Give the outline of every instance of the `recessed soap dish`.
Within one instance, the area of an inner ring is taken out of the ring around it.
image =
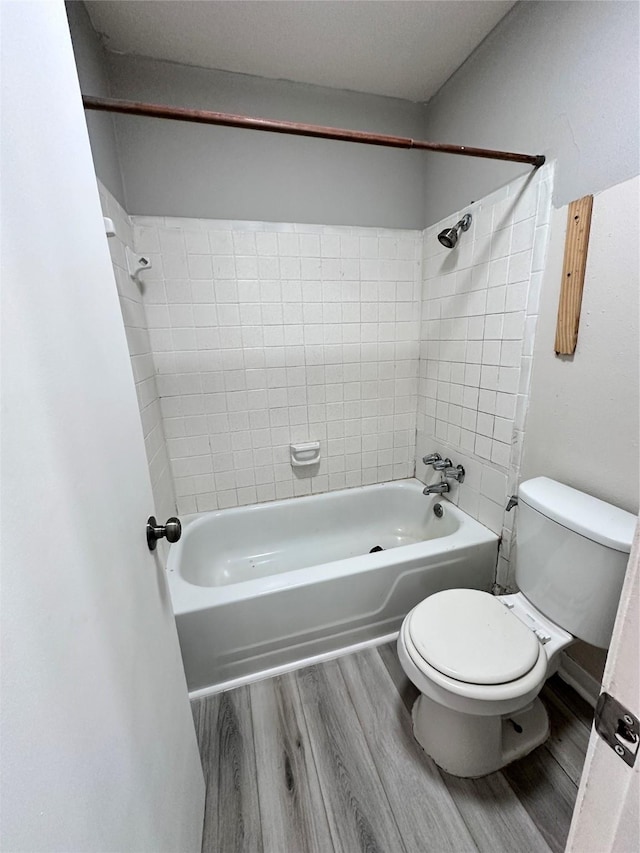
[[[312,441],[303,443],[295,444],[290,444],[290,459],[292,467],[299,467],[310,466],[316,464],[320,461],[320,441]]]

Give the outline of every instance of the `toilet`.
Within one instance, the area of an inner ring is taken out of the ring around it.
[[[405,618],[398,637],[398,656],[406,674],[420,692],[412,711],[414,735],[427,754],[444,770],[459,777],[478,777],[496,771],[542,744],[550,733],[547,713],[538,695],[545,681],[558,669],[560,653],[578,638],[603,649],[609,645],[636,522],[636,516],[546,477],[538,477],[520,485],[517,524],[516,579],[519,593],[498,596],[472,589],[453,589],[433,594],[415,607]]]

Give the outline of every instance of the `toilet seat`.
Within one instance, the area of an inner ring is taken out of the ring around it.
[[[411,638],[408,627],[409,616],[402,625],[398,642],[399,652],[407,657],[402,666],[420,691],[446,706],[469,713],[488,715],[510,711],[535,698],[546,678],[548,661],[543,646],[539,645],[538,657],[532,669],[523,676],[513,681],[499,684],[477,684],[459,681],[444,674],[428,663],[418,652]]]
[[[496,685],[516,681],[534,669],[540,653],[540,645],[535,635],[496,598],[488,593],[472,589],[450,589],[430,596],[415,607],[408,618],[408,632],[415,650],[425,663],[445,676],[460,682],[477,685]]]

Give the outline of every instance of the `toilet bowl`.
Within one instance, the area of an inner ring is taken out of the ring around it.
[[[560,652],[574,641],[574,637],[549,621],[526,601],[522,593],[497,597],[476,590],[456,589],[435,594],[414,608],[404,621],[398,639],[398,653],[402,668],[421,693],[412,711],[415,737],[428,754],[446,771],[458,776],[471,777],[486,775],[527,754],[542,743],[548,735],[548,718],[543,705],[537,697],[545,681],[555,670]]]
[[[578,638],[602,647],[608,646],[636,521],[634,516],[545,477],[521,484],[518,525],[516,579],[521,591],[512,595],[495,596],[477,590],[454,589],[436,593],[418,604],[403,621],[397,644],[399,658],[404,671],[420,692],[412,711],[414,735],[426,752],[447,772],[462,777],[479,777],[495,771],[537,748],[549,735],[548,715],[538,695],[545,682],[558,668],[560,653]]]

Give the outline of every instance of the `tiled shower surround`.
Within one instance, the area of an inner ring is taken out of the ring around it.
[[[417,434],[417,476],[427,482],[435,475],[420,462],[424,452],[436,451],[466,468],[464,485],[453,485],[448,498],[502,537],[497,579],[506,588],[514,587],[509,561],[514,513],[505,513],[506,498],[518,489],[524,426],[527,410],[534,341],[541,284],[547,246],[553,166],[548,165],[427,228],[423,246],[423,282]],[[461,234],[457,249],[447,251],[436,239],[440,230],[455,223],[467,211],[474,216],[469,232]]]
[[[98,187],[103,215],[112,219],[117,234],[108,240],[136,389],[154,500],[154,513],[162,520],[174,514],[176,501],[164,434],[153,359],[140,287],[129,276],[125,254],[127,246],[132,247],[134,242],[133,229],[128,215],[117,201],[99,181]],[[164,542],[160,549],[164,551]]]
[[[169,457],[178,513],[204,511],[415,476],[427,482],[438,476],[421,464],[422,455],[435,450],[467,468],[463,486],[453,484],[448,498],[503,537],[497,582],[512,587],[509,565],[512,516],[504,514],[506,499],[517,487],[550,208],[552,169],[550,164],[420,231],[131,216],[134,249],[151,259],[152,267],[140,275],[144,311],[120,263],[123,246],[112,247],[142,412],[154,486],[164,506],[171,500],[162,461]],[[321,441],[321,463],[306,470],[290,467],[289,444],[311,440]],[[455,222],[468,211],[474,222],[452,251],[437,242],[437,232]],[[125,211],[118,211],[127,240],[131,237]],[[100,188],[108,210],[118,205]]]
[[[132,217],[136,250],[150,257],[153,267],[143,273],[143,296],[179,513],[216,509],[403,478],[413,475],[417,402],[421,232],[377,229],[139,217]],[[301,469],[291,468],[289,444],[319,439],[323,453],[319,465]]]

